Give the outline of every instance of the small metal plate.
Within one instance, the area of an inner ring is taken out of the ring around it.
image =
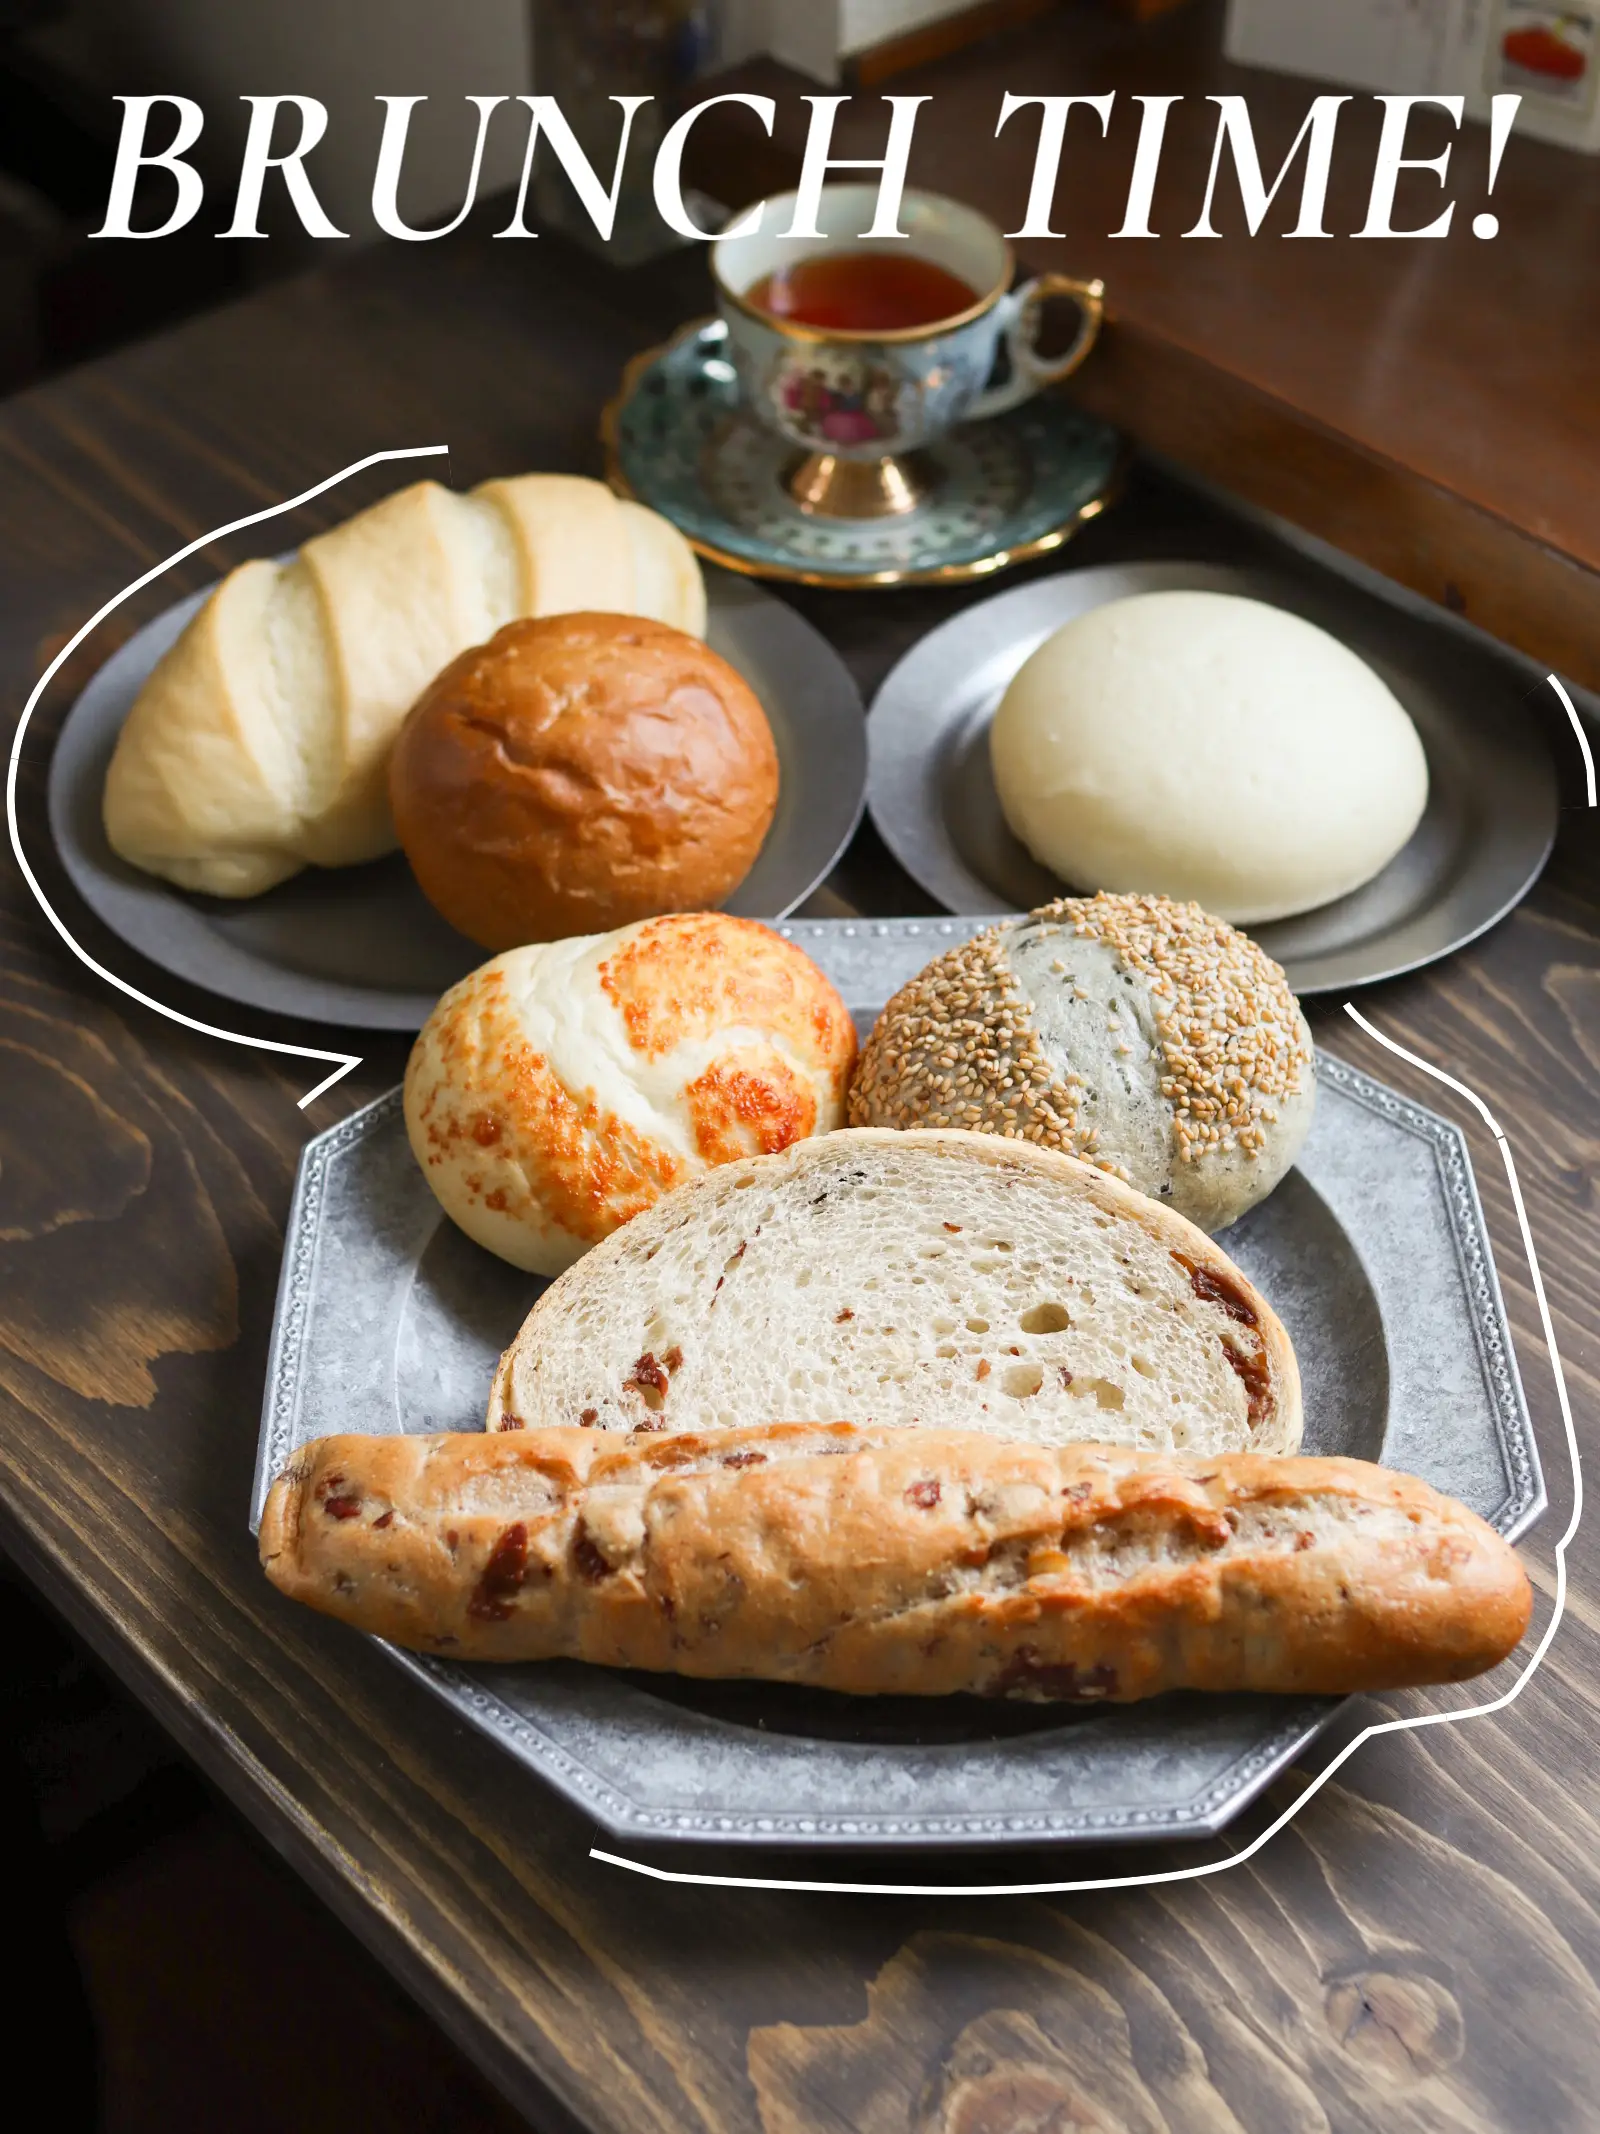
[[[145,679],[209,593],[209,588],[166,610],[121,647],[89,683],[64,722],[49,772],[49,822],[66,870],[85,902],[119,937],[163,969],[244,1005],[360,1029],[418,1030],[442,992],[482,962],[485,952],[452,929],[425,900],[401,854],[348,870],[309,869],[263,896],[237,901],[190,895],[121,861],[107,844],[102,819],[103,782],[118,733]],[[847,668],[822,636],[783,602],[731,574],[708,570],[709,644],[745,676],[767,712],[781,764],[778,812],[752,871],[724,908],[741,916],[766,917],[791,911],[823,881],[854,832],[865,804],[866,742],[860,695]]]
[[[1422,738],[1431,774],[1428,808],[1412,840],[1374,882],[1318,910],[1250,930],[1303,995],[1374,983],[1445,956],[1492,926],[1529,892],[1549,856],[1558,823],[1558,785],[1543,735],[1526,713],[1526,676],[1484,644],[1472,643],[1327,571],[1284,573],[1199,564],[1109,564],[1061,572],[968,608],[925,637],[892,671],[871,708],[868,806],[884,841],[916,881],[952,911],[972,914],[1032,909],[1064,893],[1064,886],[1033,859],[1005,824],[989,764],[989,728],[1005,688],[1038,644],[1072,618],[1115,599],[1160,590],[1190,589],[1242,595],[1292,610],[1338,637],[1376,670],[1404,705]]]
[[[701,1683],[560,1664],[470,1669],[385,1648],[433,1691],[618,1837],[821,1847],[978,1847],[1198,1836],[1218,1830],[1331,1720],[1339,1700],[1172,1696],[1138,1706],[1069,1710],[968,1699],[858,1699],[755,1683]],[[1317,1117],[1299,1168],[1223,1240],[1289,1326],[1305,1382],[1307,1452],[1379,1458],[1462,1499],[1514,1539],[1543,1511],[1544,1489],[1466,1147],[1457,1128],[1323,1054]],[[482,1252],[442,1216],[407,1145],[398,1089],[306,1146],[286,1237],[252,1508],[255,1526],[271,1479],[303,1441],[335,1431],[408,1432],[481,1428],[492,1366],[544,1285]],[[939,950],[977,930],[971,921],[796,922],[780,929],[823,965],[865,1028],[886,996]]]

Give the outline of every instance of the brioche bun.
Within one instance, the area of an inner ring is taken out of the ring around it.
[[[446,667],[413,708],[401,731],[390,763],[390,800],[401,845],[426,896],[455,928],[490,950],[605,931],[661,913],[716,907],[744,880],[760,849],[777,805],[779,763],[760,701],[730,665],[688,633],[648,619],[609,613],[570,613],[511,623]]]

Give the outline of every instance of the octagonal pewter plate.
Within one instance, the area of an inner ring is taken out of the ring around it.
[[[469,1668],[388,1648],[396,1662],[618,1838],[821,1848],[983,1848],[1209,1836],[1247,1804],[1335,1715],[1339,1699],[1172,1696],[1129,1707],[1054,1708],[972,1699],[860,1699],[760,1683],[705,1683],[558,1664]],[[1456,1127],[1324,1053],[1316,1120],[1299,1167],[1223,1240],[1287,1323],[1301,1361],[1309,1452],[1380,1458],[1462,1499],[1514,1539],[1544,1510],[1543,1484],[1466,1145]],[[543,1285],[482,1252],[442,1216],[407,1146],[398,1089],[311,1142],[303,1154],[287,1235],[260,1441],[252,1522],[271,1479],[303,1441],[335,1431],[398,1432],[480,1428],[493,1364]],[[930,919],[784,924],[835,981],[864,1029],[893,988],[982,920]]]

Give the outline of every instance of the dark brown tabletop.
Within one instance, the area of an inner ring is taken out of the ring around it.
[[[363,1067],[304,1115],[295,1105],[315,1073],[197,1037],[112,993],[48,932],[8,851],[0,929],[0,1541],[277,1846],[540,2127],[799,2134],[1009,2134],[1594,2128],[1600,2105],[1600,1825],[1595,1779],[1600,1544],[1579,1532],[1562,1632],[1525,1696],[1501,1716],[1371,1742],[1249,1865],[1181,1886],[1058,1898],[866,1898],[721,1891],[647,1883],[589,1860],[590,1828],[359,1639],[278,1599],[259,1575],[245,1518],[283,1224],[301,1142],[399,1078],[403,1046],[369,1039]],[[0,681],[11,726],[44,660],[111,593],[195,536],[384,447],[445,441],[456,485],[512,470],[597,467],[596,415],[626,357],[705,302],[698,260],[622,277],[561,248],[470,239],[363,253],[20,398],[0,411]],[[1515,916],[1449,963],[1363,996],[1380,1027],[1482,1093],[1513,1145],[1580,1425],[1590,1439],[1599,1352],[1600,851],[1568,735],[1561,839],[1544,882]],[[1525,1550],[1545,1621],[1573,1493],[1561,1424],[1503,1164],[1473,1109],[1371,1044],[1330,1004],[1315,1019],[1323,1042],[1467,1128],[1551,1488],[1551,1513]],[[135,624],[244,555],[311,532],[393,485],[380,469],[272,533],[215,546],[114,617],[53,689],[24,746],[21,805],[28,855],[88,949],[188,1014],[220,1013],[111,942],[70,897],[42,830],[49,743],[75,687]],[[1067,559],[1218,550],[1243,535],[1166,481],[1147,475]],[[801,603],[869,685],[959,594],[806,595]],[[865,832],[816,910],[927,908]],[[1195,1853],[1009,1857],[1006,1880],[1162,1869]],[[1319,1764],[1289,1773],[1209,1858],[1266,1826]],[[1355,1705],[1347,1723],[1476,1700],[1470,1688]],[[995,1858],[917,1863],[930,1882],[994,1878]],[[231,1026],[328,1045],[328,1033],[226,1013]],[[337,2052],[338,2010],[321,2038],[285,2036],[285,2054]],[[855,1861],[851,1876],[905,1879],[907,1862]]]

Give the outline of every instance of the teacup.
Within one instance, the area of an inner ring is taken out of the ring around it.
[[[803,509],[844,517],[875,517],[912,508],[926,491],[926,478],[911,456],[945,436],[955,425],[1000,414],[1075,371],[1095,344],[1103,317],[1103,283],[1047,272],[1013,289],[1014,257],[1001,230],[978,210],[931,192],[906,190],[900,218],[905,238],[864,238],[876,210],[877,187],[863,183],[824,186],[816,226],[821,239],[785,236],[796,195],[775,196],[765,203],[758,230],[721,237],[710,250],[718,302],[745,400],[758,419],[793,443],[804,456],[789,477],[790,492]],[[913,256],[963,283],[973,301],[950,315],[895,329],[810,324],[767,307],[751,295],[802,262],[842,253]],[[1042,306],[1053,295],[1073,298],[1082,313],[1078,332],[1066,352],[1047,359],[1037,350]],[[1009,376],[990,383],[1001,344],[1009,356]]]

